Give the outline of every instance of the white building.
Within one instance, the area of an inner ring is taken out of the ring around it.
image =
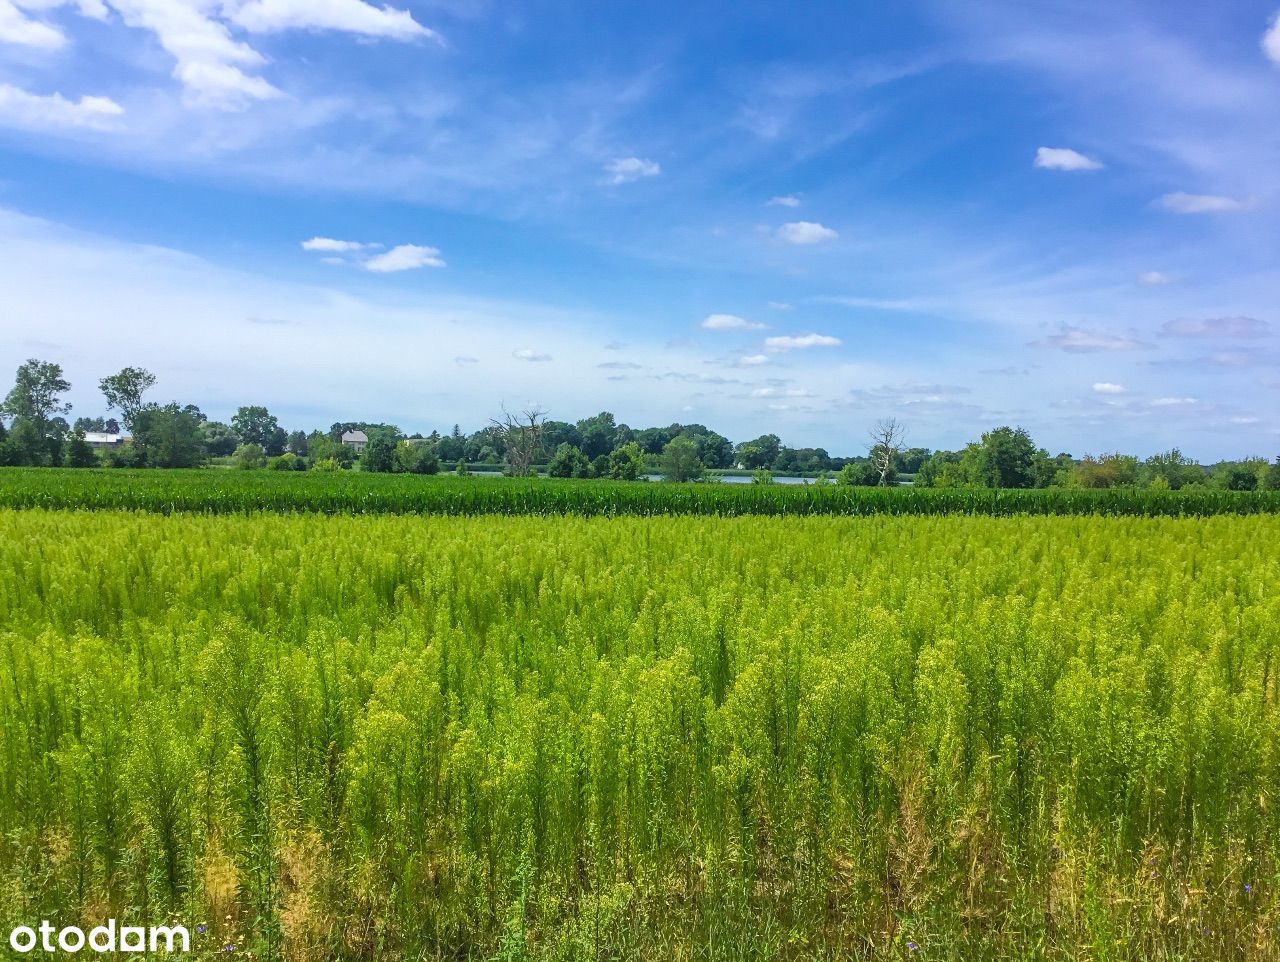
[[[362,453],[368,442],[368,438],[365,432],[358,430],[345,432],[341,436],[341,444],[349,447],[358,455]]]

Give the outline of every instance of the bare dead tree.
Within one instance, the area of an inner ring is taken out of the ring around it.
[[[513,476],[528,476],[541,449],[541,439],[547,412],[538,405],[521,411],[518,415],[507,411],[504,405],[501,419],[490,419],[496,433],[504,444],[506,461]]]
[[[869,433],[873,443],[870,454],[874,464],[879,473],[878,486],[886,486],[888,474],[905,439],[905,427],[894,418],[878,420]]]

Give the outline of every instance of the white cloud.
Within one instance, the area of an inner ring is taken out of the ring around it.
[[[1263,320],[1246,316],[1224,317],[1200,319],[1177,319],[1166,322],[1161,329],[1161,333],[1169,336],[1207,338],[1255,338],[1271,336],[1270,324]]]
[[[773,398],[777,397],[796,398],[807,398],[815,396],[809,391],[802,388],[783,388],[770,386],[753,389],[750,395],[754,398]]]
[[[811,333],[804,335],[797,335],[777,336],[766,338],[764,343],[767,349],[775,351],[783,351],[816,347],[838,346],[842,343],[838,338],[831,336]]]
[[[1093,384],[1093,391],[1100,394],[1115,395],[1126,393],[1125,387],[1119,384],[1108,382],[1097,382]]]
[[[1151,400],[1150,405],[1154,407],[1163,407],[1193,405],[1198,403],[1198,399],[1191,397],[1162,397]]]
[[[249,32],[266,33],[292,29],[317,30],[331,30],[372,37],[406,40],[422,38],[439,38],[436,33],[416,22],[409,12],[389,7],[376,7],[359,0],[250,0],[237,6],[232,1],[224,4],[229,19]]]
[[[810,245],[836,239],[838,232],[819,223],[804,221],[798,221],[784,224],[778,228],[777,236],[785,242],[797,245]]]
[[[1162,208],[1173,213],[1186,214],[1236,212],[1251,209],[1252,202],[1225,196],[1191,194],[1183,192],[1174,192],[1163,195],[1158,202]]]
[[[1259,419],[1255,416],[1236,416],[1229,419],[1231,423],[1241,425],[1249,425],[1258,423]]]
[[[762,354],[746,355],[740,359],[739,364],[746,366],[757,366],[767,364],[769,359],[766,355]]]
[[[472,356],[464,355],[459,355],[454,357],[454,363],[459,366],[473,365],[479,363],[478,359]]]
[[[70,100],[57,93],[46,95],[33,94],[8,84],[0,84],[0,124],[33,129],[68,128],[109,129],[125,109],[109,98],[97,96],[83,96],[78,100]]]
[[[1107,351],[1123,351],[1144,349],[1150,346],[1132,338],[1067,326],[1059,334],[1047,336],[1040,341],[1032,342],[1031,346],[1051,348],[1074,353],[1087,353]]]
[[[767,326],[757,322],[753,322],[738,316],[729,314],[711,314],[700,323],[703,329],[720,331],[729,330],[758,330],[763,329]]]
[[[520,349],[513,352],[512,356],[517,359],[529,362],[550,362],[553,357],[549,354],[529,349]]]
[[[227,110],[242,109],[252,102],[279,98],[283,93],[265,79],[250,72],[265,65],[266,60],[256,49],[232,37],[229,25],[257,34],[293,29],[338,31],[361,36],[408,40],[437,35],[416,22],[408,12],[389,7],[376,7],[359,0],[223,0],[220,4],[214,0],[106,0],[127,26],[149,31],[174,61],[173,76],[182,83],[188,104]],[[46,9],[69,5],[69,0],[0,0],[0,40],[51,48],[61,47],[66,40],[54,27],[25,18],[17,7]],[[107,13],[103,0],[73,0],[83,15],[102,19]]]
[[[1159,271],[1146,271],[1138,276],[1138,283],[1145,286],[1161,286],[1173,283],[1173,278]]]
[[[612,160],[605,165],[605,172],[610,175],[609,183],[616,185],[656,176],[661,173],[661,167],[657,162],[636,157],[620,158]]]
[[[0,42],[46,50],[58,50],[66,44],[66,38],[61,31],[45,23],[28,18],[11,0],[0,0]]]
[[[793,310],[793,306],[790,302],[772,301],[768,301],[768,307],[774,310],[783,311],[789,311]]]
[[[1067,171],[1091,171],[1100,169],[1105,165],[1070,148],[1061,148],[1039,147],[1033,165],[1038,168]]]
[[[1267,57],[1276,64],[1280,65],[1280,11],[1272,19],[1270,26],[1261,41],[1262,48]]]
[[[399,272],[428,266],[439,268],[446,266],[438,248],[409,244],[396,246],[363,262],[363,267],[369,271],[379,273]]]
[[[382,246],[375,244],[367,244],[359,242],[339,240],[325,237],[314,237],[301,243],[303,250],[318,252],[347,253]]]
[[[767,202],[766,206],[781,206],[789,208],[795,208],[799,207],[801,202],[798,196],[792,195],[783,195],[773,197]]]

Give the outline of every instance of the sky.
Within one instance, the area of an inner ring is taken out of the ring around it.
[[[912,445],[955,449],[999,424],[1023,425],[1050,452],[1149,454],[1176,446],[1204,462],[1280,451],[1280,1],[867,2],[394,0],[386,7],[357,0],[0,0],[0,379],[29,356],[60,362],[72,384],[73,417],[106,414],[96,382],[127,364],[156,372],[155,400],[194,403],[219,420],[245,404],[265,404],[292,430],[348,420],[391,421],[407,431],[476,430],[501,411],[535,404],[566,421],[608,410],[633,427],[699,421],[739,441],[767,432],[843,455],[864,453],[874,421],[896,416]]]

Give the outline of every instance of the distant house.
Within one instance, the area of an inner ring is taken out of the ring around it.
[[[87,444],[93,448],[111,448],[123,446],[124,438],[120,433],[95,432],[85,432],[84,438]]]
[[[368,438],[365,432],[358,430],[344,432],[341,437],[341,443],[350,448],[358,455],[362,453],[368,442]]]

